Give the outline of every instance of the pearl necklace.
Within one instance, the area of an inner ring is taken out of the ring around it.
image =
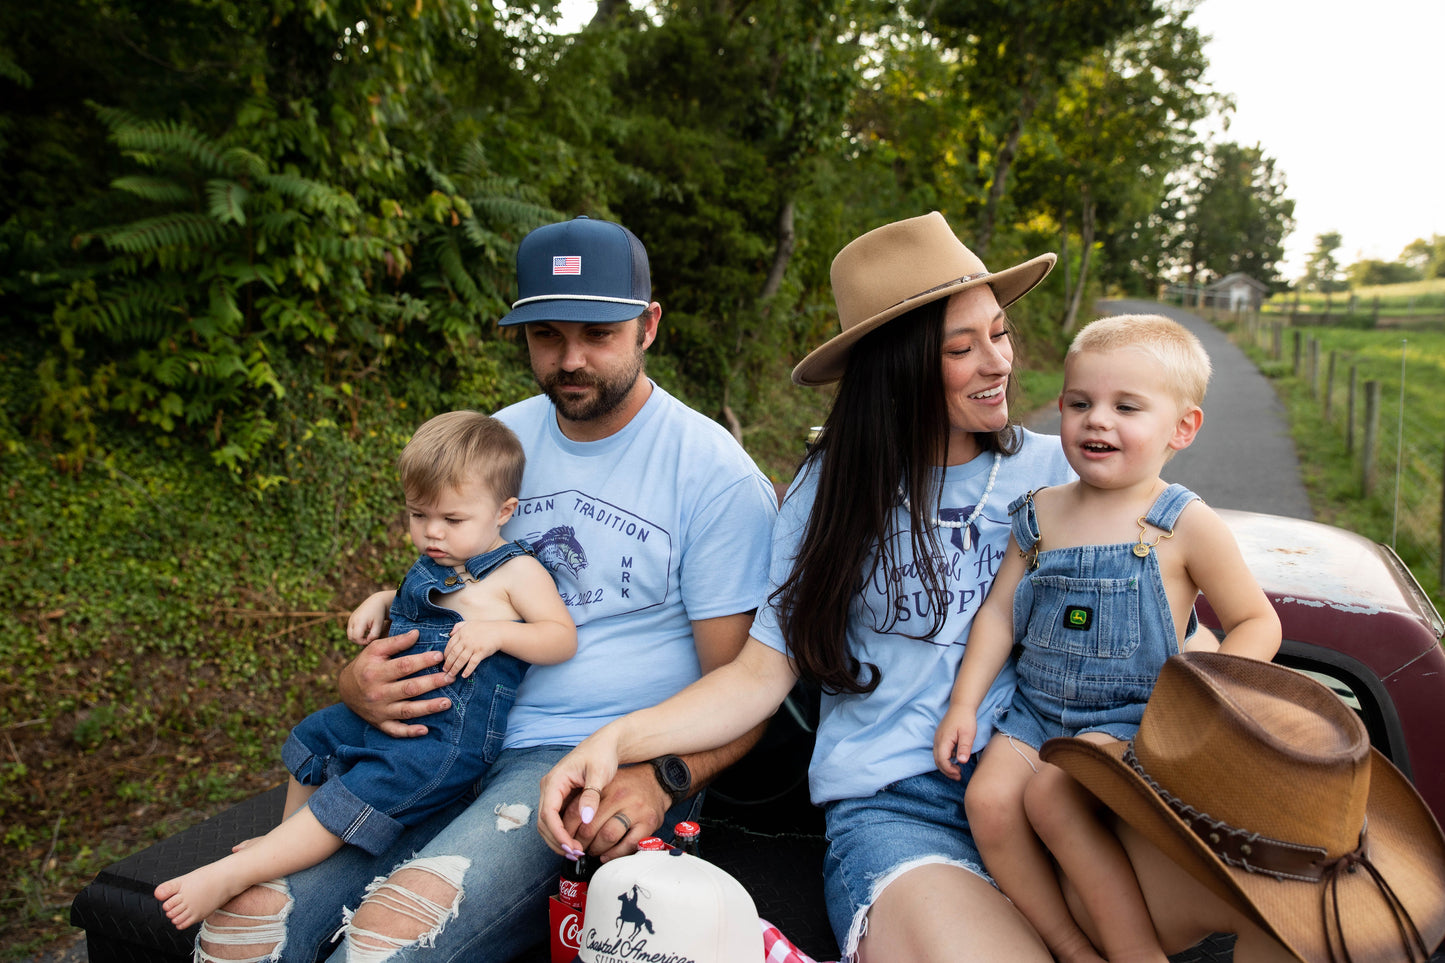
[[[933,515],[929,520],[935,526],[953,529],[963,529],[962,547],[965,552],[970,551],[972,546],[970,527],[980,516],[994,487],[1001,459],[1001,452],[996,451],[993,460],[987,483],[972,513],[964,520],[942,520]],[[900,484],[899,491],[903,505],[907,510],[912,511],[911,502]]]

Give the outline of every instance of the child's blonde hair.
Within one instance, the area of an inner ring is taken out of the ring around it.
[[[424,503],[432,502],[442,493],[473,480],[480,480],[500,502],[519,495],[526,457],[518,438],[505,424],[480,412],[463,410],[449,412],[433,417],[419,427],[400,455],[398,461],[403,490],[408,499]]]
[[[1101,318],[1085,326],[1074,339],[1068,350],[1068,357],[1087,352],[1104,352],[1130,347],[1142,350],[1159,364],[1181,403],[1186,406],[1201,406],[1212,371],[1212,365],[1207,353],[1197,338],[1182,325],[1164,316],[1151,314],[1134,314]]]

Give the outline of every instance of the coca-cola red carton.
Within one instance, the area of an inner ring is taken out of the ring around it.
[[[583,920],[583,909],[571,905],[560,896],[551,896],[549,900],[550,934],[550,963],[573,963],[579,954],[581,929]]]

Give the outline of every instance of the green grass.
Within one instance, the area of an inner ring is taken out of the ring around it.
[[[1381,317],[1424,319],[1445,319],[1445,277],[1426,280],[1390,285],[1363,286],[1350,291],[1336,292],[1329,296],[1313,293],[1300,293],[1297,300],[1293,293],[1282,293],[1270,299],[1263,307],[1266,314],[1286,314],[1292,311],[1314,314],[1324,313],[1327,305],[1332,316],[1352,315],[1372,319],[1377,306]],[[1353,311],[1349,310],[1353,294]]]

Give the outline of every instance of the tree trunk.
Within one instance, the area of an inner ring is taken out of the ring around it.
[[[760,301],[767,311],[766,303],[778,292],[796,245],[796,238],[794,222],[795,214],[794,200],[789,196],[784,202],[778,216],[775,255],[770,269],[760,294]]]
[[[1085,185],[1081,190],[1082,199],[1081,222],[1081,251],[1078,278],[1071,294],[1062,330],[1067,334],[1072,332],[1075,328],[1084,291],[1086,287],[1095,229],[1096,204],[1092,201],[1089,189]]]
[[[1031,91],[1024,94],[1012,126],[999,152],[985,208],[974,247],[979,257],[985,257],[993,235],[1000,205],[1005,191],[1007,178],[1016,155],[1023,131],[1037,105],[1036,95]]]
[[[1060,216],[1062,226],[1059,259],[1062,266],[1063,280],[1063,287],[1066,292],[1071,291],[1071,265],[1068,253],[1069,230],[1067,224],[1067,213]]]
[[[738,443],[742,446],[743,440],[741,423],[730,406],[730,388],[727,384],[723,387],[723,399],[720,414],[721,421]]]

